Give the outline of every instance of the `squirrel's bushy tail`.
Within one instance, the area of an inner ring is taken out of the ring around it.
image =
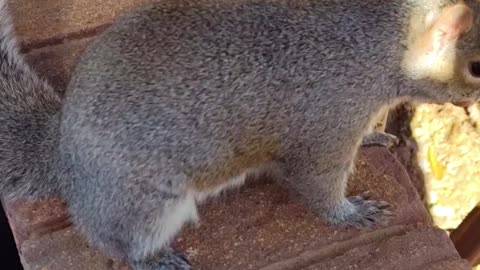
[[[61,98],[46,81],[41,79],[28,65],[24,58],[20,53],[20,49],[14,33],[13,21],[6,0],[0,0],[0,194],[8,199],[17,198],[25,196],[49,196],[57,193],[59,188],[55,165],[57,156],[60,120]]]

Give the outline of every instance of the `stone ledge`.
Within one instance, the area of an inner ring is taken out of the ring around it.
[[[22,0],[10,0],[10,5],[13,12],[16,30],[21,39],[26,46],[38,47],[38,44],[45,44],[45,40],[58,40],[73,33],[82,33],[87,34],[93,31],[102,25],[111,23],[115,18],[129,10],[133,9],[143,4],[150,3],[156,0],[124,0],[120,1],[114,0],[44,0],[40,1]]]
[[[94,249],[91,249],[82,237],[80,237],[73,227],[53,232],[40,238],[25,240],[22,244],[20,250],[21,255],[25,270],[77,270],[85,270],[89,269],[94,270],[113,269],[114,263],[115,262]]]
[[[466,261],[460,260],[447,235],[444,231],[430,227],[400,226],[402,227],[392,227],[385,230],[378,230],[372,233],[363,235],[350,242],[350,249],[339,250],[336,257],[323,256],[321,262],[306,268],[307,270],[332,269],[369,269],[373,270],[382,269],[398,269],[419,270],[434,269],[440,267],[444,270],[470,269]],[[369,238],[370,241],[364,241],[362,245],[355,246],[356,242],[361,238]],[[444,265],[447,261],[450,265],[448,266]]]
[[[27,54],[28,61],[42,77],[47,78],[57,91],[64,92],[71,77],[72,73],[82,54],[86,48],[95,38],[88,38],[76,39],[66,43],[46,47],[32,50]]]
[[[174,244],[189,255],[196,269],[235,270],[252,269],[273,270],[306,269],[419,269],[467,270],[471,269],[465,261],[461,260],[445,232],[433,227],[426,211],[398,161],[385,148],[368,148],[362,150],[357,163],[357,172],[350,185],[350,193],[354,194],[371,189],[375,197],[387,200],[394,205],[396,215],[390,226],[366,231],[348,230],[327,226],[305,208],[282,187],[267,179],[250,183],[226,196],[211,202],[200,208],[201,220],[198,225],[187,227]],[[123,263],[110,258],[88,245],[74,227],[64,228],[68,217],[60,201],[26,204],[6,205],[26,270],[94,269],[101,270],[124,270],[129,269]],[[61,221],[60,227],[55,221]]]

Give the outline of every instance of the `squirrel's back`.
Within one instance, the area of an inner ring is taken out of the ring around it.
[[[93,154],[108,164],[112,159],[125,158],[118,162],[124,168],[138,166],[132,160],[157,167],[159,159],[169,159],[172,163],[196,166],[209,163],[212,157],[222,157],[232,149],[245,152],[244,146],[266,149],[259,159],[263,159],[294,146],[295,138],[312,136],[311,144],[323,141],[332,133],[336,133],[343,114],[355,113],[362,116],[355,124],[359,127],[346,132],[356,132],[369,121],[369,114],[387,100],[396,80],[391,76],[384,81],[381,87],[371,84],[382,76],[385,66],[400,70],[393,64],[403,57],[400,42],[404,36],[401,26],[406,19],[398,9],[406,8],[400,3],[371,0],[358,2],[355,7],[348,1],[284,1],[274,2],[242,1],[235,4],[218,1],[201,1],[168,5],[159,4],[123,18],[97,40],[81,61],[70,87],[71,92],[66,101],[64,128],[66,147],[81,147],[87,156]],[[365,99],[371,100],[374,95],[379,103],[365,108]],[[364,78],[350,83],[352,76]],[[288,142],[293,145],[279,145],[278,141]],[[96,150],[108,148],[109,152]]]

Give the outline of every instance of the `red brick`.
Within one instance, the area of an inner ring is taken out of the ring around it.
[[[113,269],[115,262],[94,249],[91,249],[82,237],[79,237],[77,232],[72,228],[54,232],[41,238],[33,240],[25,240],[21,247],[21,252],[25,270],[101,270]]]
[[[146,3],[152,2],[154,0],[124,0],[120,1],[114,0],[44,0],[40,1],[24,0],[11,0],[11,6],[13,13],[17,32],[23,42],[27,44],[31,44],[56,37],[61,37],[72,33],[83,32],[96,28],[104,24],[111,23],[113,19],[129,10]]]
[[[443,265],[443,270],[467,270],[471,269],[465,261],[460,261],[458,255],[445,232],[439,229],[431,228],[416,228],[412,227],[400,234],[377,239],[374,241],[362,243],[361,245],[352,245],[350,249],[326,253],[316,258],[319,262],[306,268],[306,270],[336,269],[389,270],[403,269],[416,270],[434,269]],[[451,264],[447,267],[445,264],[447,261]],[[381,231],[376,231],[371,234],[377,233]],[[336,247],[329,247],[328,248],[333,249]],[[284,270],[288,268],[280,268]],[[363,235],[358,238],[366,236]]]
[[[65,43],[33,50],[27,54],[27,58],[39,74],[45,78],[60,92],[64,92],[70,80],[73,70],[80,59],[84,50],[93,40],[93,38],[84,38]]]
[[[62,201],[60,200],[49,200],[47,201],[39,201],[31,203],[18,202],[14,203],[7,203],[6,206],[7,213],[16,241],[18,246],[21,246],[26,239],[37,239],[54,231],[62,229],[71,225],[67,212]]]

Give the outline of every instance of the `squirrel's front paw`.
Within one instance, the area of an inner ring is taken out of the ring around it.
[[[391,207],[387,202],[370,200],[370,193],[367,192],[360,195],[347,198],[342,204],[338,206],[327,214],[327,218],[329,222],[338,225],[347,226],[345,227],[366,228],[375,225],[386,225],[393,215]]]
[[[141,261],[136,261],[131,263],[134,270],[191,270],[192,268],[190,263],[187,257],[182,253],[174,251],[169,251],[167,252],[163,252],[157,256]]]
[[[383,146],[389,148],[389,149],[399,144],[399,139],[394,135],[386,133],[380,132],[375,132],[365,136],[362,141],[361,146],[365,147],[372,146]]]

